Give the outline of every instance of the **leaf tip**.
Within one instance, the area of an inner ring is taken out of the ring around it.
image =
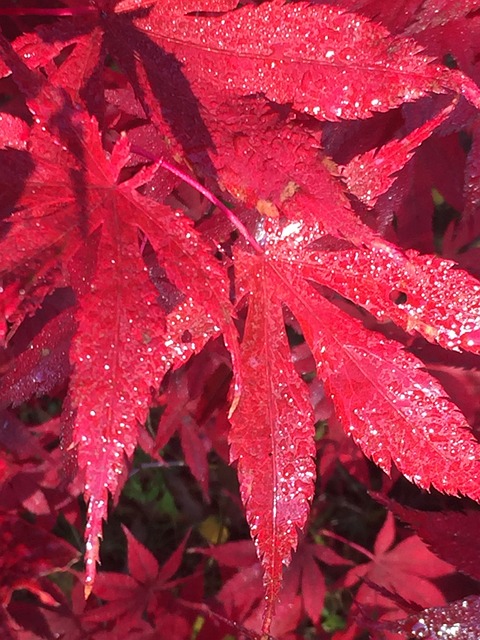
[[[85,584],[84,587],[84,599],[87,600],[88,600],[93,588],[93,584]]]

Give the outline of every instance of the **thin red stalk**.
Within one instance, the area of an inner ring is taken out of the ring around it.
[[[241,632],[248,638],[252,640],[261,640],[264,638],[273,638],[269,635],[260,637],[255,631],[250,630],[238,623],[214,611],[205,604],[194,603],[177,597],[176,602],[191,610],[201,613],[205,616],[224,623],[237,632]]]
[[[128,478],[132,478],[135,475],[141,471],[145,469],[155,468],[162,468],[185,467],[186,463],[183,461],[160,461],[156,462],[150,463],[145,463],[141,465],[137,468],[131,471]]]
[[[363,547],[347,539],[340,535],[325,529],[320,530],[320,535],[334,539],[347,545],[359,552],[373,561],[375,558],[373,554],[369,551]]]
[[[84,15],[96,11],[95,7],[85,6],[87,7],[63,8],[55,8],[17,7],[8,7],[0,9],[0,15],[11,16],[75,16]]]
[[[163,168],[175,175],[191,186],[207,198],[214,205],[219,208],[241,234],[252,246],[258,253],[264,253],[262,248],[244,225],[233,212],[228,209],[214,194],[185,172],[166,161],[153,155],[140,147],[132,144],[131,151],[141,155],[147,159],[159,164]]]

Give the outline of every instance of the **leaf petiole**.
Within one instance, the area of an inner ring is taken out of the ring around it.
[[[368,558],[373,561],[376,558],[373,554],[362,546],[355,543],[340,535],[326,529],[322,529],[320,533],[322,536],[331,538],[347,545],[351,548],[357,551]]]
[[[137,145],[132,145],[131,150],[135,153],[142,156],[151,161],[156,163],[171,173],[177,176],[207,198],[213,204],[220,209],[233,225],[254,249],[258,253],[263,254],[263,249],[245,226],[231,210],[209,190],[189,175],[182,170],[173,165],[167,161],[157,157]]]

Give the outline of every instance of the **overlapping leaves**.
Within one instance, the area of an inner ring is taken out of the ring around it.
[[[471,80],[430,60],[415,41],[391,37],[383,27],[339,9],[301,3],[268,2],[235,10],[233,2],[116,2],[81,3],[79,12],[3,44],[4,67],[24,93],[31,123],[26,144],[13,149],[4,135],[4,184],[2,246],[2,303],[7,335],[38,310],[54,291],[70,290],[60,352],[53,327],[58,318],[47,318],[31,345],[35,357],[10,353],[0,398],[18,403],[34,390],[49,391],[48,381],[35,389],[35,375],[52,367],[51,385],[70,375],[64,418],[68,448],[75,451],[89,503],[87,530],[87,586],[93,582],[102,520],[107,514],[108,493],[118,493],[152,394],[169,370],[180,366],[210,338],[222,334],[231,353],[236,382],[230,431],[231,459],[236,462],[248,521],[263,564],[268,601],[264,627],[267,631],[282,574],[307,518],[314,487],[314,423],[307,388],[293,367],[286,326],[298,324],[342,424],[369,457],[388,473],[394,464],[419,486],[480,499],[479,447],[462,416],[420,362],[398,344],[365,327],[346,311],[351,303],[445,348],[480,351],[479,283],[447,261],[398,249],[361,222],[348,196],[353,194],[373,207],[422,142],[453,113],[460,93],[478,107],[480,95]],[[324,130],[318,122],[367,118],[429,95],[447,93],[451,103],[399,141],[357,156],[341,170],[322,150]],[[233,248],[233,262],[219,259],[216,243],[229,239],[224,251],[231,251],[230,227],[218,223],[214,243],[165,197],[172,191],[140,193],[162,169],[162,155],[205,180],[218,195],[222,189],[249,230],[250,248],[238,240]],[[146,163],[132,143],[147,121],[163,140]],[[234,319],[248,307],[240,348]]]

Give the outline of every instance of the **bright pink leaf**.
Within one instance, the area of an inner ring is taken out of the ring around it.
[[[453,85],[440,66],[433,64],[414,41],[392,38],[386,29],[361,17],[333,7],[297,4],[285,4],[279,0],[257,6],[249,5],[214,19],[194,16],[183,16],[176,11],[169,22],[164,10],[156,8],[143,20],[137,22],[138,27],[152,32],[154,41],[181,58],[189,58],[185,72],[196,92],[201,81],[210,83],[213,69],[216,84],[233,94],[263,93],[269,99],[283,104],[293,102],[294,108],[327,120],[366,118],[376,111],[385,111],[405,102],[417,99],[429,92],[442,92]],[[254,40],[239,40],[239,33],[248,32],[258,34]],[[237,66],[228,63],[240,55],[243,63]],[[350,80],[354,78],[356,90],[353,96]],[[468,87],[469,97],[476,91]],[[197,55],[190,55],[193,47]]]
[[[315,296],[312,289],[309,303],[295,301],[291,306],[305,332],[305,336],[315,356],[319,374],[324,380],[340,421],[364,452],[389,474],[393,462],[403,474],[417,484],[427,489],[432,486],[448,493],[463,493],[475,499],[479,498],[478,444],[467,430],[468,426],[459,411],[444,396],[444,391],[436,381],[422,370],[422,363],[406,352],[396,343],[375,336],[330,303]]]
[[[428,489],[432,486],[448,493],[462,493],[476,499],[480,496],[478,481],[480,470],[478,463],[479,448],[460,412],[445,397],[444,391],[436,381],[422,370],[422,363],[402,349],[399,344],[385,339],[367,329],[323,297],[300,277],[298,267],[303,267],[301,255],[296,259],[297,247],[309,244],[310,238],[301,224],[293,223],[266,236],[268,254],[273,256],[261,262],[251,258],[251,273],[248,288],[256,290],[261,285],[262,299],[268,302],[266,317],[273,318],[271,310],[274,300],[286,302],[298,321],[315,359],[318,373],[333,401],[337,415],[347,431],[366,454],[389,474],[393,462],[404,475],[420,486]],[[252,334],[246,333],[253,344],[256,336],[260,345],[272,339],[260,319],[247,325]],[[266,388],[263,392],[266,402],[274,391]],[[327,252],[318,256],[315,264],[322,264],[318,258],[330,257]],[[258,401],[251,411],[258,411],[262,406]],[[257,361],[256,355],[248,362],[252,367]],[[452,296],[463,295],[452,287]],[[440,284],[431,283],[440,290]]]
[[[295,372],[285,332],[280,293],[267,260],[252,257],[244,268],[252,292],[241,350],[241,365],[247,373],[238,406],[231,419],[232,427],[230,434],[231,460],[237,462],[242,498],[247,511],[247,517],[265,573],[266,605],[264,628],[269,629],[275,599],[279,590],[283,565],[289,564],[292,551],[298,544],[298,530],[304,526],[313,494],[313,479],[315,475],[313,435],[314,431],[312,411],[306,385]]]
[[[410,333],[417,331],[428,340],[437,342],[447,349],[463,349],[479,353],[480,347],[480,318],[478,304],[480,285],[477,279],[456,268],[455,263],[428,255],[420,255],[412,250],[405,253],[383,241],[377,241],[370,250],[338,251],[328,263],[318,251],[307,251],[297,257],[303,276],[330,287],[353,302],[364,307],[381,321],[392,320]]]
[[[454,638],[458,640],[476,640],[480,627],[480,597],[472,596],[459,601],[451,603],[444,606],[426,609],[418,614],[414,614],[394,625],[388,625],[394,632],[405,634],[414,639],[436,640],[446,638]]]
[[[425,141],[450,114],[457,103],[453,102],[435,116],[400,140],[394,140],[384,145],[380,148],[371,150],[352,159],[342,170],[342,176],[351,192],[369,207],[374,207],[379,196],[388,191],[396,178],[396,173],[400,171],[412,157],[417,147]]]
[[[94,120],[70,113],[73,123],[65,119],[59,134],[67,144],[63,145],[43,127],[38,126],[32,153],[37,165],[19,204],[20,211],[9,218],[8,234],[3,242],[8,260],[4,267],[19,270],[25,277],[37,267],[46,272],[60,265],[79,295],[80,305],[76,312],[78,324],[70,356],[74,366],[65,421],[73,410],[73,429],[70,448],[75,447],[79,466],[84,471],[89,520],[87,524],[87,583],[93,582],[102,519],[106,516],[108,490],[114,495],[119,489],[126,459],[132,455],[137,441],[137,427],[145,417],[150,398],[150,386],[157,387],[170,365],[178,366],[213,335],[223,332],[234,355],[236,350],[236,332],[231,317],[225,276],[188,221],[184,221],[167,207],[143,198],[134,188],[148,180],[148,171],[139,173],[128,181],[118,183],[119,173],[131,153],[126,138],[121,138],[114,148],[109,162],[105,156]],[[148,274],[141,250],[142,233],[147,235],[159,257],[165,263],[167,275],[183,294],[182,302],[168,316],[157,302],[158,292]],[[209,297],[204,296],[209,271],[218,276]],[[39,102],[38,113],[46,106]]]

